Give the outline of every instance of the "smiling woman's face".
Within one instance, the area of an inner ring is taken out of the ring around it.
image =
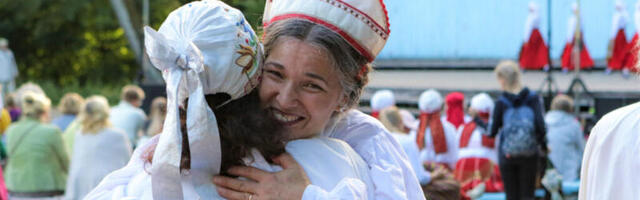
[[[264,73],[259,90],[261,102],[263,107],[271,110],[273,114],[286,128],[292,139],[308,138],[321,132],[327,124],[334,112],[339,109],[342,99],[342,88],[339,82],[338,72],[332,64],[330,55],[323,49],[291,37],[282,37],[273,48],[264,62]]]

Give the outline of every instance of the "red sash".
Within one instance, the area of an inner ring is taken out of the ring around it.
[[[442,123],[440,120],[440,115],[438,111],[434,113],[420,113],[420,122],[416,139],[417,144],[419,149],[421,150],[425,147],[425,143],[424,139],[427,126],[428,125],[431,131],[431,135],[434,147],[436,154],[443,153],[447,152],[447,147],[446,138],[443,127]]]
[[[471,137],[473,133],[477,126],[475,122],[471,122],[467,124],[466,124],[461,134],[459,147],[462,148],[467,147],[469,143]],[[483,134],[482,137],[482,146],[484,146],[488,148],[494,148],[495,146],[495,139],[487,136]]]

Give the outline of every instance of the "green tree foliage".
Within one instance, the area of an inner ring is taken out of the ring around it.
[[[58,87],[74,87],[85,85],[123,85],[131,82],[141,74],[141,68],[128,44],[124,31],[119,24],[109,0],[10,0],[0,2],[0,37],[8,38],[10,47],[14,52],[20,73],[19,82],[33,81],[37,83],[47,82]],[[150,23],[152,27],[157,29],[161,23],[171,11],[188,2],[184,0],[150,0]],[[255,26],[261,24],[260,20],[263,12],[264,0],[226,0],[228,4],[244,11],[249,22]],[[142,39],[142,0],[123,0],[127,6],[132,23],[138,30],[138,34]]]

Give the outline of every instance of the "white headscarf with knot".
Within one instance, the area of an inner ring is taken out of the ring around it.
[[[418,107],[419,105],[420,112],[425,113],[431,113],[436,112],[441,110],[443,103],[443,99],[441,95],[437,91],[433,89],[429,89],[421,94],[419,98]]]
[[[494,107],[494,103],[491,97],[486,93],[481,93],[472,97],[471,101],[470,108],[477,110],[479,112],[487,113],[491,113],[492,112]]]
[[[373,111],[380,111],[385,108],[396,105],[395,104],[395,97],[392,91],[390,90],[381,90],[374,93],[371,99],[371,107]]]
[[[184,199],[181,183],[181,162],[183,150],[183,139],[180,126],[179,107],[188,97],[187,116],[188,150],[190,154],[190,166],[191,180],[195,187],[210,184],[212,176],[219,173],[221,162],[220,136],[216,119],[205,98],[206,94],[226,93],[231,97],[227,102],[215,106],[219,107],[247,94],[257,85],[261,70],[259,66],[262,55],[262,50],[256,35],[244,18],[241,12],[217,0],[194,1],[171,12],[157,32],[149,27],[145,27],[145,43],[150,60],[155,67],[161,70],[167,86],[167,115],[160,138],[153,157],[153,164],[151,168],[153,199]]]

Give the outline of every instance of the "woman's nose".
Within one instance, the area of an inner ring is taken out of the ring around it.
[[[277,102],[281,108],[291,108],[297,106],[298,100],[298,93],[296,89],[293,84],[289,83],[288,83],[283,86],[283,87],[279,89],[280,91],[277,96],[276,99]]]

